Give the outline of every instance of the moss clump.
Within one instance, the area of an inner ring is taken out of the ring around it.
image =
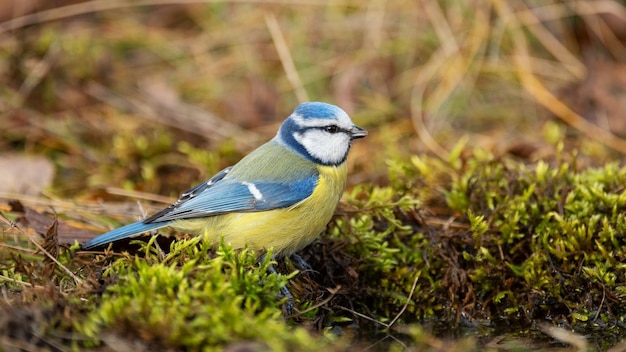
[[[401,320],[407,322],[428,318],[456,322],[461,319],[471,324],[504,321],[508,324],[524,324],[548,320],[587,331],[599,328],[611,334],[617,333],[623,320],[626,294],[626,252],[623,235],[626,230],[626,169],[615,163],[599,168],[577,169],[576,153],[527,165],[508,157],[498,158],[481,151],[475,151],[470,158],[455,157],[445,161],[428,157],[413,157],[407,162],[393,161],[390,187],[362,187],[354,189],[346,199],[349,205],[332,224],[329,234],[321,243],[328,255],[314,265],[330,275],[325,285],[340,284],[349,292],[334,302],[337,306],[350,307],[383,323],[391,320],[407,305]],[[355,315],[353,319],[366,323],[363,318]]]
[[[111,332],[127,336],[138,336],[143,340],[156,346],[183,347],[188,350],[221,349],[225,346],[243,341],[272,350],[316,350],[324,344],[301,328],[291,328],[285,324],[280,307],[283,300],[277,299],[281,289],[292,275],[268,274],[267,268],[272,264],[269,258],[258,264],[255,255],[248,251],[237,252],[226,246],[220,246],[214,257],[210,255],[210,246],[197,238],[172,243],[169,253],[163,256],[149,244],[144,247],[145,259],[126,255],[113,261],[104,273],[105,277],[113,278],[115,282],[106,288],[97,307],[87,315],[86,321],[77,322],[75,329],[96,340]]]

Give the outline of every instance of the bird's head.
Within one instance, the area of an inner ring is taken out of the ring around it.
[[[353,124],[346,112],[334,105],[318,102],[301,103],[288,118],[282,124],[275,139],[280,143],[306,158],[318,164],[335,166],[344,162],[350,149],[352,140],[364,137],[368,134],[366,130]]]

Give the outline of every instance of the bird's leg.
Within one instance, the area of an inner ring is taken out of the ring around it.
[[[282,298],[283,297],[287,297],[287,301],[285,304],[285,310],[288,316],[293,315],[294,309],[294,300],[293,296],[286,286],[280,288]],[[278,274],[276,270],[272,264],[270,264],[267,269],[269,273],[277,275]],[[265,260],[266,252],[259,257],[259,262],[263,262]],[[271,260],[275,260],[274,256],[272,256]]]
[[[307,263],[302,257],[295,253],[290,256],[290,258],[297,266],[301,271],[308,272],[313,271],[313,269],[310,264]]]
[[[294,300],[293,296],[286,286],[282,286],[280,290],[283,297],[287,297],[287,301],[285,304],[285,309],[288,316],[293,315],[294,309]],[[273,274],[277,274],[277,272],[273,265],[268,266],[268,271]]]

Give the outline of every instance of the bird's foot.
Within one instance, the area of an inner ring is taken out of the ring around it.
[[[295,253],[290,256],[290,260],[292,260],[301,271],[306,272],[312,272],[313,270],[312,266],[305,261],[302,257]]]
[[[286,286],[284,286],[280,288],[281,295],[280,293],[281,298],[286,296],[287,300],[284,305],[285,312],[287,316],[290,316],[294,314],[295,303],[294,302],[294,297]],[[267,270],[272,274],[278,275],[276,274],[278,274],[276,270],[273,265],[269,265]]]
[[[287,300],[284,305],[285,312],[287,316],[292,316],[294,313],[295,305],[293,296],[286,286],[283,286],[280,291],[281,291],[281,295],[284,297],[287,297]]]

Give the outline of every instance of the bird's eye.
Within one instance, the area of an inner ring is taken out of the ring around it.
[[[340,130],[338,126],[332,125],[330,126],[326,126],[325,129],[327,132],[332,133],[336,133],[340,132]]]

